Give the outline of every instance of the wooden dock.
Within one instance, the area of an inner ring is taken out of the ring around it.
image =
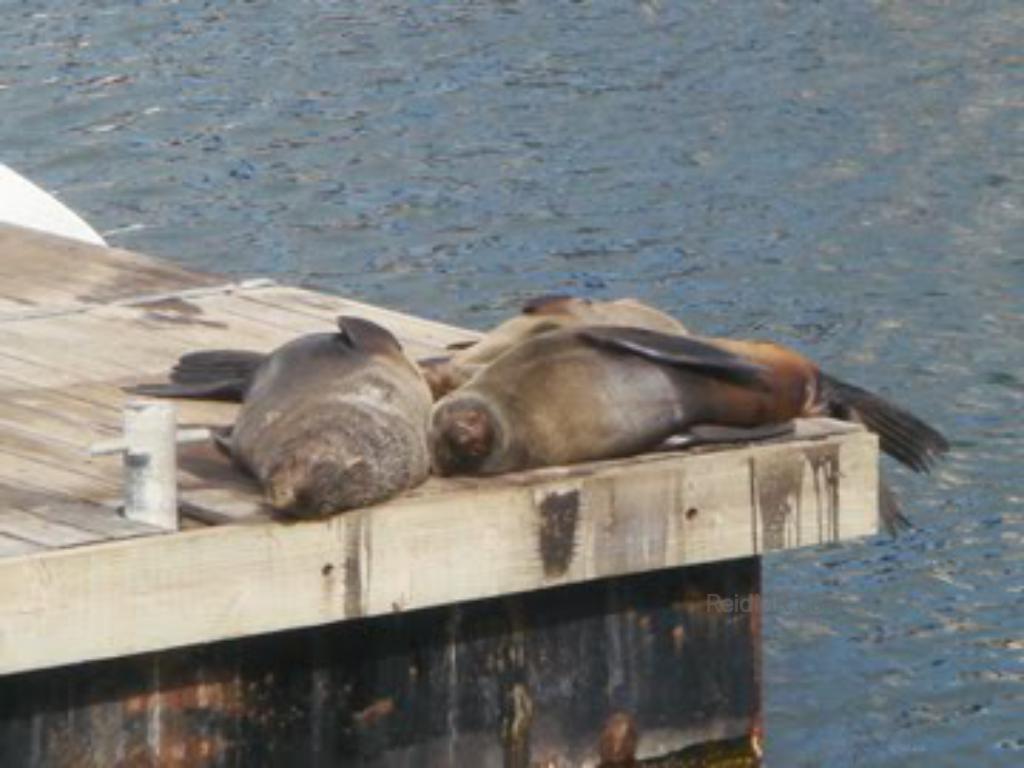
[[[587,653],[624,654],[607,645],[613,615],[625,623],[704,611],[694,640],[689,694],[662,692],[661,664],[678,671],[683,623],[665,625],[665,645],[619,694],[606,677],[588,682],[596,698],[579,718],[603,738],[600,722],[633,702],[657,728],[640,726],[640,754],[662,755],[702,740],[739,738],[756,730],[759,713],[759,613],[708,610],[708,596],[760,597],[758,554],[870,535],[877,531],[877,440],[859,428],[823,419],[802,423],[793,439],[755,445],[656,455],[477,480],[435,480],[386,504],[320,521],[287,525],[269,520],[256,487],[208,444],[183,446],[178,460],[183,531],[167,532],[125,519],[118,513],[123,471],[119,457],[89,457],[89,446],[120,435],[125,385],[160,380],[180,354],[194,349],[225,347],[266,351],[299,334],[330,329],[338,313],[363,315],[393,330],[413,358],[437,355],[450,343],[476,337],[470,331],[295,287],[189,272],[152,258],[0,226],[0,676],[0,747],[0,765],[57,764],[86,740],[98,745],[78,765],[262,765],[246,736],[205,723],[197,731],[174,719],[184,710],[231,715],[234,729],[255,710],[238,687],[248,678],[221,640],[239,640],[242,657],[265,656],[259,675],[282,675],[282,657],[303,668],[313,707],[303,722],[322,725],[333,692],[318,689],[349,674],[354,661],[336,648],[354,650],[375,674],[338,706],[351,721],[341,732],[293,739],[272,755],[301,755],[298,764],[409,765],[614,765],[598,737],[576,744],[562,708],[573,687],[535,680],[557,654],[563,669],[589,664]],[[418,669],[436,648],[473,647],[473,671],[453,672],[454,656],[438,655],[436,667],[490,691],[491,708],[470,714],[465,705],[438,722],[426,693],[394,695],[394,663]],[[688,697],[729,686],[719,678],[701,683],[728,625],[754,644],[733,656],[752,691],[723,704],[695,706]],[[178,425],[231,424],[235,405],[181,401]],[[118,717],[69,729],[48,720],[58,698],[62,708],[117,707]],[[85,681],[101,659],[117,659],[119,681],[101,695]],[[288,641],[268,633],[329,625]],[[678,704],[686,727],[674,725],[668,710]],[[129,728],[131,712],[146,714],[142,725]],[[259,695],[280,689],[260,677]],[[537,762],[550,752],[569,762]],[[315,649],[294,658],[296,642]],[[54,679],[69,692],[54,693]]]

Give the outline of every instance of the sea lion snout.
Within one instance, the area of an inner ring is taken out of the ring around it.
[[[456,400],[436,407],[432,420],[431,435],[432,460],[436,472],[441,475],[448,475],[480,472],[495,448],[497,441],[497,431],[496,420],[488,407],[483,402]]]

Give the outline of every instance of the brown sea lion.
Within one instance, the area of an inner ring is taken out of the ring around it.
[[[667,438],[697,424],[716,423],[743,426],[743,414],[729,415],[726,400],[735,390],[746,394],[755,403],[769,398],[760,367],[693,338],[615,326],[586,326],[548,332],[518,344],[477,374],[473,379],[435,404],[431,419],[431,448],[435,470],[440,474],[493,474],[529,468],[629,455],[654,448]],[[610,347],[611,339],[643,342],[643,352]]]
[[[271,507],[297,517],[317,517],[381,501],[425,480],[430,469],[426,430],[432,397],[422,376],[391,333],[370,321],[354,317],[339,317],[337,333],[310,334],[294,339],[268,355],[226,350],[200,352],[184,356],[171,374],[171,384],[136,387],[135,392],[157,396],[241,400],[242,405],[226,445],[235,461],[259,480]]]
[[[625,298],[607,301],[555,295],[533,298],[524,305],[520,314],[501,323],[477,341],[453,346],[453,355],[420,360],[420,365],[436,399],[461,386],[484,366],[492,362],[514,346],[533,337],[555,330],[586,325],[630,326],[683,335],[688,331],[678,320],[657,309],[632,298]]]
[[[698,433],[705,427],[726,428],[732,440],[802,416],[828,416],[860,422],[879,435],[882,449],[916,471],[927,471],[948,446],[944,437],[919,419],[874,394],[822,373],[814,363],[792,350],[773,343],[679,336],[629,327],[589,326],[552,331],[519,344],[476,375],[471,381],[435,404],[431,419],[431,449],[434,468],[440,474],[493,474],[535,467],[631,455],[658,447],[670,437]],[[887,525],[898,527],[906,522],[896,509],[887,511]]]

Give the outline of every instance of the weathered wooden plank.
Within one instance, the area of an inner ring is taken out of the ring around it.
[[[0,450],[0,483],[5,483],[14,487],[41,492],[55,492],[62,495],[101,503],[121,496],[121,488],[119,482],[81,473],[73,467],[63,466],[59,463],[42,460]]]
[[[34,434],[28,431],[14,429],[0,432],[0,456],[16,456],[60,469],[66,469],[86,477],[108,482],[116,482],[106,463],[85,453],[83,449],[60,440]]]
[[[475,482],[472,493],[451,492],[414,496],[316,522],[218,527],[176,535],[146,538],[54,553],[45,562],[45,577],[33,560],[0,562],[0,673],[112,656],[489,597],[635,572],[748,556],[796,543],[804,545],[875,533],[877,526],[877,439],[859,432],[815,440],[802,440],[699,455],[671,455],[562,468]]]
[[[30,514],[49,522],[68,526],[97,535],[105,539],[121,539],[165,533],[160,529],[125,518],[116,512],[113,508],[84,502],[51,500],[37,505],[14,506],[10,507]]]
[[[297,295],[290,289],[278,294],[279,289],[259,289],[235,294],[211,295],[188,299],[167,299],[130,306],[106,306],[89,312],[31,319],[0,325],[0,375],[6,383],[0,386],[0,392],[33,388],[72,388],[87,382],[147,380],[166,372],[181,354],[197,349],[225,347],[270,350],[300,333],[333,327],[335,315],[342,310],[379,316],[402,338],[413,358],[436,354],[442,349],[439,343],[418,341],[414,334],[427,327],[435,338],[466,338],[465,332],[454,335],[447,328],[406,316],[337,300],[337,312],[324,314],[322,301],[314,312],[309,309],[309,302],[299,293],[301,309],[275,306],[277,300],[295,301]],[[246,301],[243,293],[268,299],[260,305]],[[288,316],[288,326],[275,321]]]
[[[756,766],[761,705],[759,563],[749,560],[652,573],[324,627],[0,679],[0,763],[7,768],[44,765],[253,765],[517,768],[548,766],[626,768],[710,765]],[[733,741],[729,763],[706,760],[725,738]],[[723,596],[735,601],[732,610],[721,609]]]
[[[85,450],[94,442],[112,434],[120,434],[123,408],[128,401],[137,397],[124,391],[119,382],[94,382],[78,385],[68,390],[20,390],[16,392],[0,394],[0,401],[12,409],[12,419],[22,407],[31,409],[32,414],[26,413],[25,428],[34,432],[43,431],[50,421],[36,417],[38,412],[72,420],[76,444]],[[233,423],[238,404],[196,400],[175,400],[179,425],[195,424],[226,425]],[[130,376],[123,384],[135,384],[143,380],[154,381],[162,380],[162,374],[151,376]]]
[[[0,397],[12,392],[43,388],[72,387],[81,380],[80,375],[72,369],[26,360],[16,354],[11,354],[0,347]]]
[[[92,245],[10,225],[4,224],[0,226],[0,280],[5,286],[4,292],[15,310],[42,306],[53,307],[95,303],[160,291],[164,292],[221,283],[224,278],[188,271],[170,263],[118,249]]]
[[[324,306],[334,306],[333,312],[329,309],[313,312],[302,306],[296,306],[294,301],[296,289],[277,287],[257,292],[249,292],[244,295],[230,297],[230,301],[217,301],[217,308],[220,313],[239,318],[260,318],[280,329],[288,329],[290,338],[304,333],[329,332],[336,328],[336,317],[342,314],[351,314],[366,317],[379,323],[393,333],[398,338],[407,354],[414,359],[436,355],[443,351],[443,346],[417,335],[416,319],[397,313],[388,313],[385,317],[335,297],[324,296]]]
[[[260,350],[269,350],[294,337],[294,333],[276,326],[262,318],[250,318],[228,314],[219,310],[218,303],[239,303],[240,299],[237,294],[213,295],[182,301],[162,301],[155,305],[107,306],[89,313],[93,317],[106,323],[108,328],[134,328],[139,334],[138,343],[158,352],[162,349],[166,361],[174,362],[180,353],[203,348],[235,348]]]
[[[331,296],[302,289],[282,286],[257,295],[249,294],[238,297],[244,301],[262,305],[271,304],[330,322],[339,314],[348,313],[360,315],[388,327],[401,337],[437,349],[443,349],[447,344],[479,338],[479,333],[465,329],[340,297]]]
[[[51,439],[81,449],[105,435],[109,435],[117,431],[117,427],[110,415],[102,421],[97,418],[87,422],[71,416],[62,410],[47,410],[7,401],[4,395],[0,395],[0,429],[23,433],[39,439]]]
[[[54,388],[41,388],[24,389],[0,394],[0,400],[10,404],[45,411],[53,411],[68,419],[83,423],[98,423],[107,424],[120,415],[121,410],[120,403],[115,404],[104,400],[89,399],[87,386],[80,386],[70,390],[62,390]],[[102,389],[111,389],[113,385],[105,384]]]
[[[40,545],[20,539],[0,534],[0,558],[20,556],[42,551],[45,549]]]
[[[104,536],[43,518],[21,510],[5,509],[0,511],[0,533],[51,548],[73,546],[103,540]]]

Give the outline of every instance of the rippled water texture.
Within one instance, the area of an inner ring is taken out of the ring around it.
[[[539,291],[641,296],[709,332],[769,336],[794,344],[840,375],[886,393],[943,427],[956,448],[937,476],[923,480],[887,466],[919,530],[895,542],[882,539],[767,558],[767,754],[773,766],[1024,766],[1024,501],[1020,425],[1024,393],[1024,227],[1022,223],[1024,10],[1017,0],[848,2],[338,3],[71,3],[0,3],[0,158],[58,194],[118,244],[233,273],[268,274],[455,322],[484,327]]]

